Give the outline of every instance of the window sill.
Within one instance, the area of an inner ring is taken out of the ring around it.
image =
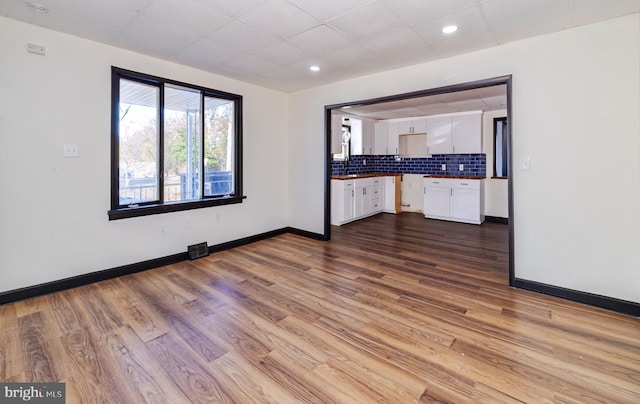
[[[504,177],[492,176],[491,179],[502,179],[506,180],[509,178],[505,176]]]
[[[170,203],[149,205],[145,205],[137,207],[115,209],[108,211],[109,220],[116,220],[143,216],[182,211],[209,207],[232,204],[242,203],[246,196],[231,196],[222,198],[202,199],[191,201]]]

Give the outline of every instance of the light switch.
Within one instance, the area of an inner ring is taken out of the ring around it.
[[[464,171],[464,164],[459,164],[459,171]]]
[[[70,158],[79,157],[79,148],[78,144],[72,143],[67,143],[69,144],[64,144],[63,155],[66,158]]]
[[[443,170],[441,171],[446,171],[446,164],[442,164],[441,169]]]
[[[530,169],[530,157],[527,157],[523,160],[521,169],[525,171],[531,170]]]

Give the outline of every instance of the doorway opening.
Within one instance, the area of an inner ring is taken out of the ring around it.
[[[502,149],[506,152],[507,171],[512,172],[512,124],[511,110],[512,76],[508,75],[499,77],[388,96],[325,106],[325,173],[324,230],[323,239],[328,241],[331,237],[331,187],[332,165],[332,138],[331,134],[332,116],[336,111],[346,111],[350,114],[359,114],[367,119],[376,119],[403,118],[421,115],[434,115],[447,112],[459,112],[479,108],[471,107],[472,101],[478,101],[487,90],[500,88],[504,93],[506,104],[506,135],[503,139]],[[515,275],[513,182],[513,176],[509,175],[507,179],[508,230],[509,270],[509,285],[513,286]],[[449,109],[442,109],[444,104],[449,104]]]

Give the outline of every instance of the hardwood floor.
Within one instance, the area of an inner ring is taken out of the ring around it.
[[[507,225],[487,223],[481,226],[426,220],[417,214],[381,215],[332,230],[332,242],[321,242],[287,234],[203,258],[24,301],[0,306],[0,382],[66,382],[67,403],[172,403],[205,402],[348,403],[477,402],[640,403],[640,319],[507,287]]]

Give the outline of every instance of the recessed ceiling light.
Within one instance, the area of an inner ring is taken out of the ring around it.
[[[46,13],[50,10],[48,10],[47,6],[44,5],[39,3],[28,3],[28,7],[33,11],[40,13]]]
[[[450,34],[456,32],[458,28],[456,25],[448,25],[443,28],[442,31],[445,34]]]
[[[312,67],[311,65],[309,69],[314,72],[316,72],[320,70],[320,67],[316,65],[313,65]]]

